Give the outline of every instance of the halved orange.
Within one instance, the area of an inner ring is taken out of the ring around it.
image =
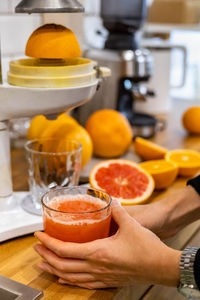
[[[82,146],[82,167],[84,167],[87,163],[91,157],[93,152],[93,146],[92,141],[88,132],[81,126],[80,126],[76,120],[67,114],[63,113],[64,114],[59,115],[56,120],[47,120],[45,116],[41,115],[34,118],[31,122],[30,127],[28,131],[28,139],[48,139],[48,142],[43,143],[43,152],[49,152],[53,153],[63,152],[64,146],[66,139],[71,140],[75,140],[79,142]],[[55,139],[59,140],[58,144],[55,144]]]
[[[136,163],[131,161],[119,159],[115,159],[113,160],[109,160],[98,163],[92,170],[90,174],[90,183],[92,187],[105,191],[110,194],[112,198],[119,200],[123,205],[132,205],[144,203],[151,195],[154,189],[154,181],[151,175],[142,168]]]
[[[167,161],[163,159],[164,160],[153,160],[141,163],[140,164],[141,167],[151,174],[154,179],[155,183],[155,188],[158,189],[163,189],[169,187],[175,180],[178,174],[178,166],[174,163]]]
[[[63,113],[59,115],[58,114],[57,120],[62,120],[67,121],[71,123],[79,125],[79,123],[72,117],[66,113],[65,112]]]
[[[177,164],[179,168],[179,175],[186,177],[194,176],[200,169],[200,153],[196,151],[192,150],[188,150],[186,149],[184,150],[180,149],[177,150],[173,150],[168,152],[165,157],[166,160]]]
[[[31,121],[30,126],[28,130],[27,137],[28,140],[31,140],[38,139],[47,126],[49,125],[51,121],[49,121],[46,117],[42,115],[37,115],[39,116],[35,116]]]
[[[26,47],[25,54],[30,57],[44,59],[57,59],[76,58],[81,56],[81,50],[77,39],[73,32],[69,29],[61,25],[55,24],[44,24],[33,32],[29,38]]]
[[[66,121],[63,117],[62,119],[58,119],[54,121],[52,121],[51,125],[47,127],[45,131],[43,131],[41,138],[47,138],[60,139],[60,144],[59,142],[57,146],[52,139],[52,141],[51,145],[49,142],[48,146],[48,150],[50,147],[52,152],[59,152],[59,149],[63,149],[64,147],[63,142],[64,144],[66,139],[75,140],[79,142],[82,146],[82,167],[84,167],[90,159],[92,155],[93,151],[93,146],[92,141],[88,132],[81,126],[76,122],[76,123],[70,120],[72,119],[66,119]]]
[[[63,135],[63,138],[57,146],[57,150],[59,153],[59,149],[60,149],[64,148],[65,140],[65,139],[74,140],[78,141],[82,146],[82,153],[81,164],[83,168],[88,162],[91,158],[93,153],[93,146],[91,138],[86,129],[79,125],[76,125],[73,129],[73,130],[68,131],[66,135]],[[64,130],[65,126],[64,128],[63,126],[63,132]]]
[[[136,153],[137,154],[144,160],[153,160],[165,158],[164,157],[167,152],[167,149],[164,148],[157,144],[142,138],[138,137],[137,137],[134,142],[134,149]]]

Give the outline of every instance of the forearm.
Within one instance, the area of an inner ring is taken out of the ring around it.
[[[193,187],[189,186],[188,186],[181,190],[182,191],[177,191],[173,196],[168,199],[164,199],[164,203],[163,204],[165,207],[166,213],[166,217],[164,226],[167,231],[172,235],[179,231],[187,225],[199,219],[200,219],[200,197]]]
[[[164,239],[174,235],[180,230],[187,225],[200,218],[200,198],[199,194],[195,191],[193,187],[188,186],[174,193],[160,201],[148,205],[140,206],[136,206],[126,207],[127,212],[144,226],[148,228],[158,235],[160,238]]]

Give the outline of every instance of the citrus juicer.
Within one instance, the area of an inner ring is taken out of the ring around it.
[[[76,0],[27,0],[23,0],[16,6],[15,11],[17,13],[67,13],[77,13],[84,12],[84,7]]]
[[[9,142],[9,133],[6,127],[6,120],[23,117],[31,117],[38,114],[49,114],[61,112],[65,110],[79,106],[91,100],[95,93],[103,76],[110,76],[109,70],[99,68],[97,64],[91,60],[79,58],[75,60],[70,64],[65,61],[57,61],[50,64],[48,61],[29,59],[14,61],[10,63],[10,70],[8,74],[8,81],[4,80],[0,87],[0,147],[1,151],[0,162],[0,242],[14,237],[30,233],[36,230],[42,229],[42,220],[41,216],[33,215],[27,213],[21,207],[22,202],[27,193],[12,193],[12,187]],[[36,13],[51,12],[82,12],[83,8],[77,1],[73,0],[52,1],[36,0],[22,0],[16,8],[16,12]]]

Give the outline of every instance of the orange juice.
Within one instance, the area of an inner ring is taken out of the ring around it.
[[[100,200],[102,199],[95,198],[89,195],[63,195],[52,198],[48,203],[48,208],[43,206],[44,229],[46,233],[55,238],[63,241],[70,242],[76,242],[80,243],[87,242],[94,240],[108,237],[109,233],[111,217],[110,208],[105,201]]]

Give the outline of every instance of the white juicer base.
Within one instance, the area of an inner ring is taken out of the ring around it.
[[[27,213],[21,206],[21,204],[24,199],[29,193],[27,192],[15,192],[12,196],[16,202],[16,206],[12,209],[7,211],[0,211],[0,242],[1,242],[17,237],[32,233],[39,230],[43,230],[43,223],[42,216],[39,216]]]
[[[83,86],[79,86],[68,88],[26,88],[22,87],[12,86],[5,82],[3,85],[0,85],[0,120],[8,120],[13,118],[26,117],[30,117],[34,116],[38,114],[45,114],[45,115],[58,113],[82,105],[87,102],[90,101],[96,92],[99,81],[98,78],[94,83],[87,85]]]

